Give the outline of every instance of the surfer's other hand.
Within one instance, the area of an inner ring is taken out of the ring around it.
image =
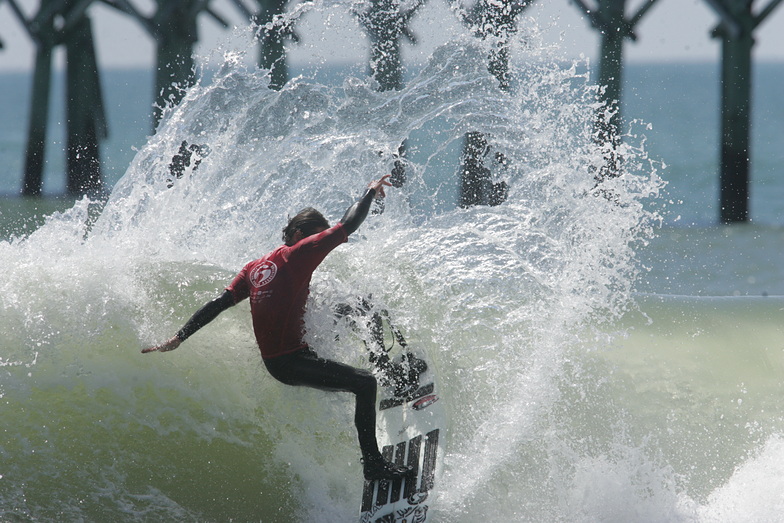
[[[152,347],[146,348],[141,351],[143,353],[156,352],[165,352],[175,350],[183,342],[176,336],[173,337],[162,344]]]
[[[391,176],[390,174],[382,176],[379,180],[372,181],[368,186],[368,188],[373,189],[376,193],[376,198],[385,198],[384,186],[392,186],[392,183],[388,180]]]

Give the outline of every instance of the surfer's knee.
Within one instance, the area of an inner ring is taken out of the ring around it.
[[[378,386],[375,376],[369,371],[362,369],[357,369],[356,376],[356,390],[357,394],[370,393],[375,394]]]

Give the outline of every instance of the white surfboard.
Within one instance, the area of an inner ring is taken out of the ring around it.
[[[391,387],[382,388],[379,395],[377,430],[383,458],[398,464],[411,466],[414,470],[410,478],[391,481],[385,480],[365,481],[360,511],[360,523],[391,523],[395,522],[420,523],[431,521],[429,509],[438,485],[438,481],[443,461],[445,434],[444,404],[439,392],[433,367],[424,354],[415,353],[416,357],[425,360],[429,368],[419,376],[418,388],[403,398],[395,396]]]

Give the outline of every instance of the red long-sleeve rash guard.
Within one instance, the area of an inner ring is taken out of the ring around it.
[[[305,305],[309,294],[309,286],[313,272],[329,253],[340,244],[347,241],[348,235],[342,222],[324,231],[306,238],[291,246],[283,245],[265,256],[246,265],[226,289],[232,293],[235,304],[250,297],[253,328],[263,358],[268,359],[294,352],[306,346],[303,341]]]

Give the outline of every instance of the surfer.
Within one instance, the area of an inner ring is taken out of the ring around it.
[[[221,313],[246,298],[250,298],[253,327],[265,366],[273,377],[285,384],[311,387],[328,391],[352,392],[356,396],[355,421],[362,457],[364,477],[369,480],[401,478],[411,473],[412,468],[389,463],[381,456],[375,434],[377,381],[371,372],[319,357],[303,340],[305,307],[312,273],[330,252],[357,230],[366,217],[374,199],[385,197],[384,186],[391,186],[389,174],[371,182],[363,196],[346,211],[342,219],[332,227],[320,212],[310,207],[304,209],[291,219],[283,230],[283,245],[261,258],[246,264],[220,296],[201,307],[172,338],[160,345],[144,349],[142,353],[171,351]]]

